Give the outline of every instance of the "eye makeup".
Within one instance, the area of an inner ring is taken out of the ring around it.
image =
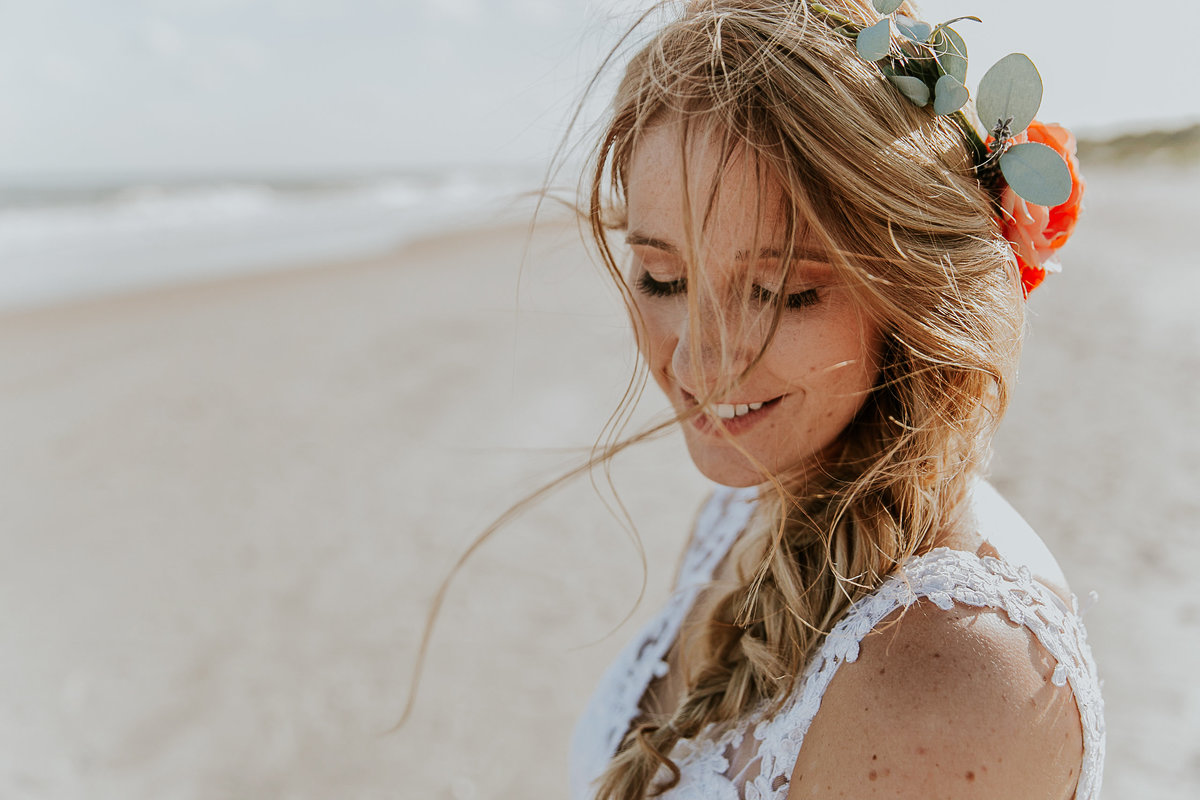
[[[686,291],[686,279],[681,278],[669,281],[660,281],[652,277],[649,272],[643,271],[636,281],[637,290],[650,297],[665,298],[680,295]],[[789,309],[799,309],[816,305],[821,299],[817,288],[787,295],[784,305]],[[776,302],[777,293],[755,284],[750,292],[754,301],[766,305]]]
[[[820,302],[820,296],[817,289],[811,289],[800,292],[789,294],[785,299],[785,306],[789,309],[798,309],[812,306]],[[756,284],[752,289],[752,295],[753,299],[765,305],[775,304],[777,294]]]
[[[649,272],[643,271],[636,282],[637,288],[643,293],[651,297],[670,297],[683,293],[686,289],[686,279],[682,278],[670,281],[660,281],[653,278]]]

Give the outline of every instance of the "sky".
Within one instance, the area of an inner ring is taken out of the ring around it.
[[[602,56],[642,3],[632,0],[0,0],[0,179],[79,175],[244,173],[295,175],[544,161],[563,136],[566,119]],[[1200,29],[1200,2],[1171,0],[1137,6],[1105,0],[1083,3],[1061,0],[929,0],[921,5],[929,22],[972,13],[985,21],[957,23],[972,53],[968,87],[975,88],[986,67],[1010,51],[1026,52],[1040,68],[1047,86],[1040,119],[1061,122],[1082,133],[1179,126],[1200,120],[1200,96],[1193,79],[1194,32]],[[1153,20],[1128,8],[1153,8]]]

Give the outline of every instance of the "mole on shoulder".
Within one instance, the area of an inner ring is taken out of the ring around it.
[[[966,774],[966,780],[969,782],[973,782],[975,779],[975,773],[972,771],[968,771]]]
[[[876,781],[878,776],[876,770],[871,770],[868,775],[869,781]]]

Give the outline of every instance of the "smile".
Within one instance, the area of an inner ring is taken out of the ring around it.
[[[783,399],[784,395],[764,401],[730,404],[715,404],[705,413],[692,418],[691,424],[702,433],[715,433],[721,430],[730,434],[738,434],[744,432],[764,418]],[[697,405],[696,398],[685,390],[681,390],[685,401],[691,405]]]

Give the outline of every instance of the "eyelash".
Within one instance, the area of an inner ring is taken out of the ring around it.
[[[636,282],[638,289],[647,296],[663,298],[674,296],[686,291],[686,279],[680,279],[664,282],[652,278],[648,272],[643,272]],[[788,309],[799,309],[815,305],[821,301],[817,289],[810,289],[805,291],[788,295],[785,302]],[[775,293],[756,285],[752,291],[753,299],[766,305],[774,302]]]

